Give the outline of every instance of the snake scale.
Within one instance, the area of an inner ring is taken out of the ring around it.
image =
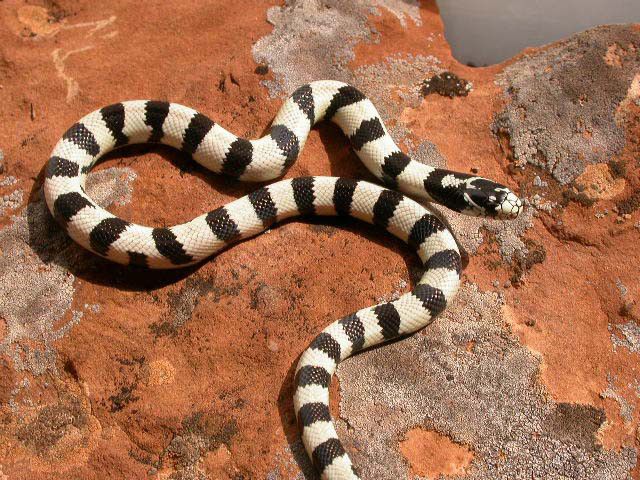
[[[119,263],[149,268],[176,268],[200,262],[231,243],[254,236],[279,221],[297,215],[347,215],[379,226],[415,248],[426,270],[413,289],[396,300],[365,308],[336,321],[322,331],[299,358],[295,376],[294,406],[306,450],[322,479],[331,480],[360,478],[336,433],[329,409],[329,383],[338,363],[356,352],[423,328],[450,303],[460,285],[461,257],[452,234],[437,216],[412,198],[436,202],[463,214],[508,219],[518,216],[523,202],[508,188],[481,177],[430,167],[410,159],[395,145],[373,104],[357,89],[341,82],[324,80],[301,86],[288,98],[273,121],[269,133],[259,140],[247,140],[233,135],[201,113],[176,103],[142,100],[117,103],[88,114],[66,131],[55,147],[45,169],[44,191],[47,204],[55,219],[76,242],[100,256]],[[152,228],[130,223],[99,207],[83,190],[87,174],[101,156],[119,146],[138,143],[162,143],[181,150],[211,171],[247,181],[267,181],[281,176],[296,159],[315,123],[328,119],[339,126],[366,167],[389,188],[354,179],[316,176],[287,179],[271,184],[183,224],[165,228]]]

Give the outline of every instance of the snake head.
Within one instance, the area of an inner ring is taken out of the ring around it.
[[[465,182],[464,197],[474,213],[485,216],[502,219],[513,219],[517,217],[523,208],[523,203],[520,198],[516,195],[508,188],[502,185],[480,177],[472,177]]]

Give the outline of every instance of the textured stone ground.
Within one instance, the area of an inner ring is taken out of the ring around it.
[[[485,175],[510,185],[527,200],[528,208],[517,221],[506,223],[461,217],[440,209],[468,256],[462,290],[456,302],[430,327],[415,336],[359,355],[341,366],[333,393],[339,431],[365,479],[640,479],[640,284],[638,277],[640,222],[640,27],[601,27],[540,49],[531,49],[507,63],[476,70],[453,60],[435,4],[405,0],[209,2],[95,2],[3,0],[0,4],[0,405],[0,479],[109,478],[190,479],[314,479],[299,442],[293,414],[291,381],[296,359],[316,333],[334,319],[409,289],[420,267],[409,248],[373,228],[350,221],[294,221],[278,227],[195,268],[176,272],[138,272],[106,263],[77,247],[52,222],[41,197],[42,167],[59,135],[82,114],[114,101],[138,98],[167,99],[197,108],[241,136],[259,137],[294,86],[316,79],[335,78],[356,84],[374,100],[398,143],[422,162]],[[114,153],[90,177],[90,193],[103,205],[129,220],[156,225],[179,223],[257,188],[211,175],[180,154],[168,149],[139,147]],[[303,154],[286,176],[332,174],[372,179],[335,127],[326,124],[313,131]],[[472,85],[467,96],[422,95],[423,81],[448,70]]]

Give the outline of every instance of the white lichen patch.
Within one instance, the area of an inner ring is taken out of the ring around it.
[[[440,60],[433,56],[402,54],[397,54],[389,57],[380,63],[361,66],[354,71],[354,81],[356,86],[366,93],[378,110],[385,122],[394,124],[405,108],[416,108],[422,103],[421,84],[424,79],[444,71],[441,65]]]
[[[376,303],[389,302],[395,301],[400,298],[400,296],[404,294],[409,284],[406,280],[400,279],[397,283],[393,291],[380,297],[376,299]]]
[[[391,479],[407,477],[408,467],[398,445],[408,431],[418,427],[437,432],[474,450],[474,458],[464,478],[468,480],[483,480],[491,478],[578,478],[591,480],[627,478],[637,459],[633,448],[611,451],[600,448],[596,434],[605,420],[603,412],[591,406],[552,402],[539,379],[540,359],[528,349],[507,329],[503,311],[504,299],[500,294],[480,291],[474,284],[464,284],[458,296],[434,322],[421,333],[351,358],[338,368],[341,390],[341,420],[337,423],[338,430],[363,478]]]
[[[581,174],[587,165],[607,162],[622,150],[625,143],[624,129],[616,119],[618,108],[627,96],[640,64],[637,54],[629,57],[619,68],[614,69],[604,61],[606,50],[613,44],[624,45],[640,43],[640,37],[634,28],[626,25],[611,25],[599,27],[576,34],[563,41],[522,58],[506,67],[496,79],[509,101],[506,107],[495,119],[494,131],[507,135],[516,165],[523,167],[530,164],[546,169],[560,184],[568,184]]]
[[[130,203],[133,190],[133,182],[137,176],[134,170],[128,167],[110,167],[90,174],[87,179],[87,184],[86,188],[92,192],[91,196],[99,205],[114,205],[121,206]]]
[[[4,187],[11,186],[15,185],[17,182],[17,178],[13,176],[10,175],[3,178],[0,178],[0,187]]]
[[[40,199],[31,203],[6,227],[0,230],[0,316],[6,324],[6,332],[0,343],[0,353],[10,356],[17,371],[28,371],[37,375],[56,368],[54,342],[68,333],[82,319],[83,311],[70,311],[73,300],[75,276],[70,273],[73,249],[78,248],[54,222],[44,202]],[[110,168],[89,176],[87,191],[103,207],[129,201],[135,175],[130,168]]]
[[[627,401],[616,389],[614,383],[614,379],[610,374],[607,379],[608,385],[606,389],[600,394],[601,398],[605,399],[605,398],[613,400],[619,405],[621,417],[626,424],[630,424],[633,420],[634,406]]]
[[[364,8],[361,1],[343,2],[335,0],[322,2],[318,0],[306,1],[291,0],[283,6],[272,7],[268,10],[267,19],[274,27],[271,33],[257,41],[253,48],[253,56],[257,63],[269,65],[275,78],[264,82],[272,97],[286,96],[299,86],[320,79],[331,79],[351,82],[353,78],[346,66],[354,57],[353,49],[356,44],[363,41],[373,41],[375,34],[367,24],[367,15],[371,8]]]
[[[337,0],[313,0],[309,1],[289,0],[283,7],[277,6],[268,10],[267,19],[275,27],[271,33],[257,41],[253,48],[253,56],[257,63],[269,65],[276,79],[264,81],[272,97],[285,96],[301,85],[318,79],[332,79],[358,85],[358,74],[349,70],[346,65],[354,59],[354,47],[360,42],[379,42],[379,34],[370,23],[369,14],[380,15],[380,8],[384,8],[396,16],[402,25],[406,27],[408,18],[417,25],[421,24],[419,6],[417,0],[378,0],[371,2],[360,0],[345,2]]]
[[[397,17],[400,23],[403,27],[407,27],[407,18],[409,18],[415,25],[420,26],[422,23],[420,16],[420,4],[418,0],[373,0],[372,4],[383,8],[387,10]]]
[[[318,476],[306,453],[304,446],[300,440],[299,440],[284,448],[283,451],[277,454],[274,459],[274,466],[270,472],[266,474],[266,480],[317,480]]]
[[[15,190],[8,194],[2,195],[0,198],[0,216],[4,215],[10,211],[18,209],[22,204],[24,200],[24,192],[21,190]]]
[[[525,232],[533,226],[533,220],[536,215],[536,210],[525,200],[525,208],[516,219],[507,221],[481,217],[473,217],[462,215],[439,206],[433,206],[450,226],[460,246],[469,254],[475,253],[484,241],[484,232],[489,232],[494,236],[499,245],[499,251],[501,256],[506,262],[510,262],[516,252],[527,255],[528,250],[522,239]]]
[[[540,211],[544,212],[549,213],[558,206],[557,202],[549,201],[550,200],[545,200],[543,196],[539,194],[534,194],[529,201],[530,205]]]
[[[634,353],[640,353],[640,325],[639,325],[633,321],[629,321],[629,322],[615,326],[619,334],[611,334],[611,340],[613,344],[614,350],[618,347],[623,347]]]

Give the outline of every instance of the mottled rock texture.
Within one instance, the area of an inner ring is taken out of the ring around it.
[[[329,77],[354,83],[374,101],[397,142],[419,161],[494,178],[514,188],[526,200],[527,210],[511,223],[463,217],[439,208],[467,256],[460,297],[430,327],[412,337],[358,355],[339,367],[331,404],[342,437],[366,480],[445,478],[493,479],[640,479],[640,284],[637,276],[640,251],[640,28],[633,25],[597,28],[539,49],[531,49],[504,64],[474,70],[453,59],[435,3],[397,0],[353,1],[124,2],[0,1],[0,418],[0,479],[114,478],[187,479],[315,479],[300,443],[292,408],[292,379],[297,358],[317,332],[338,317],[409,290],[421,266],[413,253],[404,245],[372,227],[345,220],[292,220],[197,267],[174,272],[145,272],[111,265],[79,248],[53,223],[41,197],[42,168],[59,135],[81,115],[115,101],[137,98],[170,100],[197,108],[240,136],[261,136],[286,95],[301,83]],[[151,225],[177,224],[257,188],[213,175],[168,148],[132,147],[109,155],[90,176],[88,190],[102,205],[130,220]],[[305,150],[286,176],[341,175],[373,180],[334,125],[322,125],[312,132]],[[424,95],[423,82],[449,72],[459,78],[467,96]]]
[[[628,94],[634,78],[640,71],[640,53],[636,50],[640,40],[640,32],[625,26],[616,25],[601,27],[577,34],[540,52],[525,55],[505,68],[504,72],[498,75],[498,81],[510,98],[509,104],[496,118],[495,129],[508,135],[516,164],[530,163],[546,169],[562,184],[567,184],[581,174],[587,164],[605,163],[621,152],[625,143],[625,132],[616,115],[618,107]]]

